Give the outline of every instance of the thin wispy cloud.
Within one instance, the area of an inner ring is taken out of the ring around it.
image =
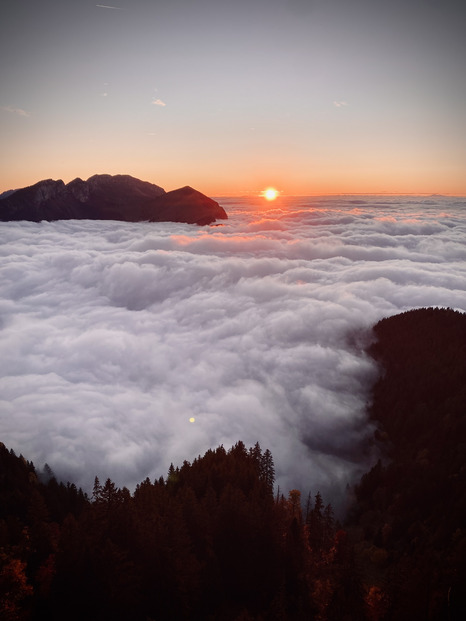
[[[21,108],[19,108],[11,106],[2,106],[2,108],[1,109],[7,112],[15,114],[19,116],[28,117],[30,117],[30,113]]]
[[[105,9],[122,10],[124,9],[122,7],[118,7],[107,5],[105,5],[97,4],[96,7]]]
[[[345,107],[349,105],[346,101],[334,101],[333,103],[335,107],[342,108],[340,107]]]
[[[162,100],[158,98],[152,101],[152,104],[157,106],[164,107],[166,106],[166,103]]]

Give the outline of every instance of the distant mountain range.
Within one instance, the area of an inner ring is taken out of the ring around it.
[[[47,179],[30,186],[12,191],[8,191],[0,195],[0,221],[15,221],[24,220],[38,222],[44,220],[49,221],[71,219],[115,220],[134,222],[142,221],[157,222],[167,221],[203,225],[211,224],[218,219],[228,219],[227,214],[219,204],[200,192],[188,186],[168,192],[156,185],[127,175],[110,175],[103,174],[90,177],[87,181],[77,178],[67,184],[60,180]]]

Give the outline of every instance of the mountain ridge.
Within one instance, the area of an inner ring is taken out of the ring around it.
[[[217,202],[191,187],[187,186],[167,192],[161,187],[128,175],[95,174],[85,181],[78,177],[66,184],[62,180],[44,179],[30,186],[3,193],[0,199],[0,221],[51,221],[69,219],[115,220],[133,222],[145,221],[154,222],[172,221],[191,224],[206,225],[228,217],[225,211]]]

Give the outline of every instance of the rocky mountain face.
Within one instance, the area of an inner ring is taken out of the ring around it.
[[[26,220],[33,221],[71,219],[117,220],[133,222],[144,221],[156,222],[169,221],[205,225],[228,217],[225,211],[217,202],[188,186],[168,192],[156,185],[140,180],[128,175],[94,175],[86,181],[78,178],[67,184],[60,180],[56,181],[51,179],[41,181],[31,186],[7,193],[0,197],[0,221]]]

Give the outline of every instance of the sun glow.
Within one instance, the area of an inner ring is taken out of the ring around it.
[[[269,187],[262,194],[265,199],[269,201],[275,200],[279,194],[279,193],[275,188]]]

